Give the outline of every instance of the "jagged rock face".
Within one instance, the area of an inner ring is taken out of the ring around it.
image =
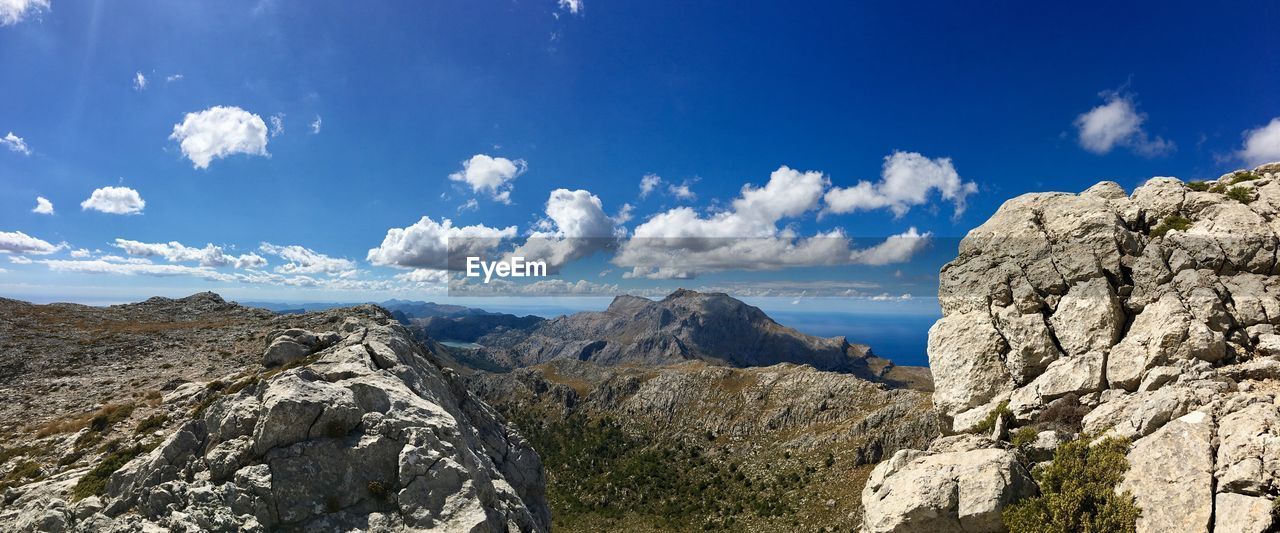
[[[937,440],[928,451],[900,450],[873,470],[863,491],[864,513],[864,530],[868,532],[975,533],[1004,531],[1000,513],[1004,505],[1036,493],[1035,485],[1016,451],[989,439],[970,436],[955,436]]]
[[[1128,195],[1115,183],[1103,182],[1079,194],[1049,193],[1024,195],[1010,200],[961,242],[959,256],[942,269],[939,294],[944,316],[930,331],[929,354],[935,385],[934,401],[946,432],[968,432],[1000,405],[1007,405],[1013,426],[1043,424],[1059,406],[1071,403],[1086,411],[1078,429],[1087,434],[1124,437],[1133,441],[1128,457],[1130,468],[1120,489],[1133,492],[1142,511],[1138,531],[1262,531],[1272,526],[1271,503],[1280,491],[1279,458],[1274,457],[1280,401],[1280,365],[1276,329],[1280,324],[1280,268],[1276,255],[1280,217],[1280,164],[1270,164],[1194,187],[1173,178],[1154,178]]]
[[[882,371],[888,362],[871,357],[868,346],[848,343],[843,337],[823,338],[805,335],[775,322],[759,309],[723,294],[679,290],[659,302],[633,296],[618,296],[606,311],[579,313],[542,322],[530,331],[486,336],[479,340],[485,356],[507,367],[531,366],[559,358],[587,360],[606,365],[624,364],[667,365],[692,360],[701,360],[738,367],[765,366],[785,362],[810,365],[823,370],[848,371],[871,375]]]
[[[168,391],[159,402],[177,420],[154,449],[136,456],[108,478],[102,495],[71,502],[60,493],[86,471],[69,471],[53,483],[12,495],[12,512],[0,513],[0,528],[12,530],[54,530],[129,531],[159,528],[184,531],[353,530],[546,531],[550,522],[542,465],[535,451],[488,406],[466,390],[463,380],[445,368],[384,310],[370,305],[278,319],[336,326],[328,335],[290,327],[265,336],[269,356],[284,339],[306,348],[305,353],[292,353],[286,367],[252,368],[214,383],[187,383]]]

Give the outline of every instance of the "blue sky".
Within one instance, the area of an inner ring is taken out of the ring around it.
[[[543,284],[538,290],[592,294],[661,292],[677,286],[724,288],[742,295],[930,296],[937,269],[955,249],[955,239],[987,218],[1005,199],[1029,191],[1077,191],[1108,178],[1130,189],[1154,175],[1208,178],[1280,155],[1280,44],[1263,23],[1280,19],[1276,3],[1080,3],[1051,7],[1015,2],[737,3],[532,0],[408,2],[122,2],[1,0],[0,24],[0,295],[32,300],[121,301],[211,289],[239,299],[305,301],[440,297],[444,278],[440,238],[490,237],[498,254],[534,233],[536,245],[567,257],[559,285]],[[713,238],[714,258],[656,238]],[[735,236],[758,240],[749,250],[731,250]],[[677,260],[664,268],[645,262],[662,253]],[[38,196],[50,204],[52,215],[36,212]],[[892,235],[899,246],[875,248]]]

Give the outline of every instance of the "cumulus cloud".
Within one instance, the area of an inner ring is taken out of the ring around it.
[[[453,181],[464,182],[470,187],[473,193],[487,193],[495,200],[505,204],[510,204],[510,195],[513,185],[512,181],[525,171],[527,167],[523,159],[512,160],[500,157],[493,157],[483,154],[476,154],[468,160],[463,162],[463,170],[449,174],[449,179]]]
[[[33,261],[25,256],[17,255],[8,255],[9,262],[15,264],[31,264]]]
[[[213,160],[239,154],[270,156],[267,151],[268,127],[260,116],[233,106],[214,106],[205,110],[186,114],[182,122],[174,126],[170,139],[178,141],[183,154],[192,161],[194,168],[207,168]]]
[[[691,200],[696,199],[696,194],[692,192],[688,183],[687,182],[679,185],[672,184],[668,185],[668,193],[680,200]]]
[[[927,203],[933,191],[937,191],[943,200],[951,202],[958,217],[965,210],[967,197],[977,191],[976,183],[963,181],[949,158],[930,159],[919,153],[897,151],[884,158],[880,182],[859,181],[854,187],[833,188],[825,194],[826,212],[841,214],[862,210],[888,208],[898,217],[905,215],[912,207]]]
[[[1105,154],[1117,147],[1126,147],[1143,156],[1152,157],[1169,153],[1175,149],[1175,144],[1160,137],[1152,138],[1142,127],[1147,118],[1146,114],[1139,112],[1132,98],[1117,92],[1102,93],[1107,102],[1095,107],[1077,117],[1075,122],[1081,147],[1096,154]]]
[[[479,225],[460,227],[453,225],[451,220],[447,218],[438,223],[425,215],[414,224],[404,228],[390,228],[380,246],[369,250],[366,260],[375,265],[397,267],[441,270],[446,269],[463,270],[466,256],[484,256],[498,246],[504,240],[513,238],[516,234],[516,226],[511,226],[500,229]]]
[[[257,268],[267,265],[267,261],[262,257],[253,253],[239,255],[227,254],[223,248],[210,243],[203,248],[190,247],[175,241],[167,243],[147,243],[118,238],[112,244],[129,255],[141,257],[161,257],[171,263],[194,262],[205,267],[225,267],[230,266],[238,269]]]
[[[581,13],[584,7],[583,0],[558,0],[558,4],[560,8],[573,14],[577,14]]]
[[[20,231],[10,232],[0,231],[0,253],[46,255],[65,249],[67,244],[54,245],[46,241],[28,235]]]
[[[545,206],[545,217],[537,223],[525,242],[516,248],[510,255],[523,257],[531,261],[546,261],[550,273],[556,273],[563,265],[603,249],[611,248],[626,231],[618,227],[616,221],[605,213],[602,201],[596,196],[585,190],[556,189],[552,191]]]
[[[109,186],[94,190],[90,197],[81,203],[82,210],[94,210],[111,214],[124,214],[128,215],[141,213],[146,204],[137,191],[127,187],[115,187]]]
[[[919,233],[915,227],[911,227],[906,232],[888,237],[885,241],[875,246],[865,249],[852,251],[850,255],[850,263],[878,266],[907,262],[932,242],[932,232]]]
[[[403,282],[427,285],[442,285],[447,284],[449,277],[449,271],[441,269],[413,269],[413,270],[395,275],[393,279]]]
[[[0,0],[0,26],[4,26],[16,24],[31,16],[35,16],[44,11],[48,11],[50,7],[50,0]],[[562,4],[566,0],[561,0]]]
[[[1280,161],[1280,117],[1272,119],[1267,125],[1246,131],[1243,135],[1245,140],[1242,148],[1237,155],[1249,165],[1255,166],[1267,163]]]
[[[645,198],[662,183],[661,177],[655,174],[647,174],[642,177],[640,184],[640,197]]]
[[[81,259],[90,257],[92,252],[84,248],[80,248],[70,252],[69,255],[73,258]]]
[[[265,242],[260,245],[259,250],[265,253],[279,257],[288,262],[275,268],[275,271],[284,274],[324,274],[350,277],[356,274],[354,261],[343,258],[335,258],[298,245],[280,246]]]
[[[317,114],[315,118],[310,125],[310,129],[312,134],[320,134],[322,127],[322,118]]]
[[[688,207],[680,207],[655,215],[636,227],[611,261],[616,265],[630,268],[624,278],[689,279],[705,272],[732,270],[771,270],[791,267],[857,264],[880,265],[908,260],[925,245],[931,235],[914,228],[867,249],[855,249],[843,230],[836,229],[804,237],[780,223],[816,210],[830,184],[826,176],[816,171],[802,172],[783,166],[771,174],[769,182],[762,187],[745,185],[728,210],[703,215]]]
[[[47,199],[39,195],[36,199],[36,206],[31,211],[38,214],[50,215],[54,215],[54,209],[52,203]]]
[[[137,91],[141,91],[146,89],[148,82],[147,78],[139,70],[135,75],[133,79],[133,88]]]
[[[213,281],[233,281],[237,279],[232,275],[222,273],[207,267],[196,267],[183,265],[121,262],[113,262],[100,259],[92,260],[47,260],[39,261],[53,271],[58,272],[125,275],[143,275],[159,277],[191,276]]]
[[[2,138],[0,138],[0,144],[7,146],[10,151],[16,152],[25,155],[30,155],[32,152],[30,148],[23,138],[16,135],[11,131]],[[6,0],[0,0],[1,3]]]

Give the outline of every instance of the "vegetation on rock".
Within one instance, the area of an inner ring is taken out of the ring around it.
[[[1052,462],[1034,469],[1032,474],[1042,494],[1009,505],[1003,512],[1003,520],[1012,533],[1067,533],[1079,532],[1102,533],[1135,531],[1135,522],[1141,513],[1133,496],[1128,491],[1118,494],[1114,490],[1128,469],[1126,456],[1129,446],[1128,439],[1107,438],[1091,446],[1091,437],[1083,436],[1065,444],[1056,449]]]
[[[1191,227],[1192,221],[1184,217],[1176,215],[1170,215],[1163,220],[1160,224],[1153,228],[1150,234],[1153,237],[1160,237],[1165,235],[1170,231],[1185,231]]]

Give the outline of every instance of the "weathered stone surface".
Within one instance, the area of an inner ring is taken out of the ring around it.
[[[864,531],[874,532],[995,532],[1005,530],[999,514],[1002,506],[1035,493],[1034,483],[1014,451],[997,447],[995,442],[985,439],[964,438],[960,441],[944,439],[928,451],[900,450],[891,458],[875,467],[863,491]]]
[[[1276,484],[1280,477],[1280,408],[1271,403],[1257,403],[1225,416],[1219,421],[1218,434],[1219,442],[1216,461],[1217,469],[1218,490],[1252,495],[1273,494],[1277,488]]]
[[[1215,496],[1214,523],[1214,533],[1262,533],[1273,531],[1274,521],[1272,500],[1264,497],[1250,496],[1231,493],[1220,493]]]
[[[1202,411],[1196,411],[1183,416],[1165,425],[1153,434],[1134,443],[1127,457],[1130,467],[1117,491],[1129,491],[1135,498],[1142,513],[1137,522],[1138,532],[1159,532],[1176,531],[1192,533],[1199,531],[1208,531],[1212,524],[1213,510],[1213,416]]]

